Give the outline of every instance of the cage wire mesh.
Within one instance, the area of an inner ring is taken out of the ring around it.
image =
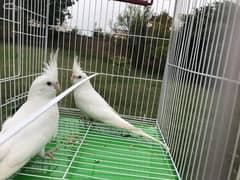
[[[1,124],[10,116],[25,102],[31,82],[41,73],[43,62],[47,60],[52,50],[59,48],[58,64],[59,70],[59,80],[63,90],[71,86],[70,78],[74,55],[78,55],[83,70],[90,74],[95,72],[102,73],[91,81],[96,90],[106,99],[109,104],[127,120],[156,138],[163,140],[159,129],[156,124],[159,97],[162,84],[163,69],[165,65],[175,2],[171,0],[155,1],[152,6],[148,7],[139,6],[117,1],[99,0],[80,0],[76,1],[68,0],[41,0],[37,1],[27,0],[5,0],[0,2],[0,53],[2,57],[1,63],[0,96],[0,118]],[[125,179],[179,179],[178,175],[170,156],[166,154],[162,148],[154,143],[146,141],[140,137],[130,136],[127,132],[106,126],[100,123],[86,123],[80,111],[76,107],[71,94],[59,103],[61,113],[57,137],[47,145],[47,149],[57,146],[58,150],[55,154],[55,160],[43,159],[36,157],[19,171],[12,179]]]
[[[26,99],[29,87],[34,78],[41,72],[43,59],[44,59],[44,51],[46,36],[46,31],[45,27],[47,20],[46,4],[42,1],[38,3],[33,3],[19,0],[11,1],[4,0],[0,2],[1,11],[0,12],[0,49],[1,55],[0,88],[0,98],[1,96],[0,105],[0,123],[1,125],[6,118],[14,113],[22,104]],[[34,21],[38,21],[40,24],[34,24]]]
[[[239,50],[239,1],[187,0],[176,1],[172,0],[154,1],[152,6],[144,7],[117,1],[99,0],[80,0],[76,1],[64,0],[41,0],[37,1],[27,0],[2,0],[0,4],[0,54],[2,55],[0,69],[0,125],[25,102],[30,84],[41,72],[43,61],[48,59],[50,52],[56,48],[60,49],[58,61],[59,71],[59,80],[63,90],[71,86],[70,80],[73,58],[77,54],[83,69],[90,74],[97,72],[102,73],[91,81],[96,90],[127,120],[151,135],[161,140],[165,139],[170,148],[173,159],[164,153],[163,149],[155,144],[136,137],[130,136],[124,131],[109,127],[99,123],[85,123],[80,111],[76,108],[71,94],[59,103],[61,113],[58,136],[48,144],[48,148],[58,146],[58,150],[55,154],[55,160],[43,159],[36,157],[16,174],[12,179],[152,179],[179,179],[179,175],[184,179],[240,179],[239,140],[240,132],[239,123]],[[168,59],[165,70],[164,68],[167,57]],[[167,56],[168,44],[170,48]]]
[[[239,59],[239,46],[240,38],[239,34],[240,26],[239,20],[240,14],[239,5],[239,1],[234,1],[182,0],[177,2],[173,27],[169,56],[165,71],[164,84],[161,95],[159,110],[159,123],[164,136],[171,149],[172,155],[180,174],[183,179],[222,179],[227,180],[240,178],[240,164],[239,155],[240,151],[239,138],[240,133],[239,86],[240,81],[239,70],[240,66]]]

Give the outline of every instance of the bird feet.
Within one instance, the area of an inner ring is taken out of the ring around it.
[[[45,152],[45,156],[46,156],[52,159],[53,161],[54,159],[54,154],[52,154],[58,150],[58,148],[56,147],[52,149]]]

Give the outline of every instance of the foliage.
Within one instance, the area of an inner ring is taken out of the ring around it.
[[[96,37],[103,37],[104,35],[104,33],[102,29],[103,28],[97,27],[94,28],[93,36]]]
[[[79,29],[76,27],[74,28],[73,28],[71,32],[72,34],[77,35],[79,33]]]
[[[234,24],[234,18],[239,19],[240,15],[238,12],[239,5],[228,1],[217,2],[193,9],[191,13],[184,14],[180,16],[180,21],[173,33],[173,37],[176,37],[174,44],[177,44],[177,51],[174,47],[169,54],[175,56],[170,59],[170,63],[180,66],[191,71],[184,71],[183,75],[181,70],[174,71],[178,76],[175,85],[177,89],[184,89],[184,93],[178,98],[179,107],[184,106],[179,112],[174,112],[180,118],[176,118],[177,124],[187,124],[179,128],[179,137],[181,137],[178,144],[185,142],[189,143],[186,147],[185,155],[181,149],[176,149],[175,156],[179,159],[185,158],[188,165],[192,172],[192,177],[198,178],[196,174],[201,175],[206,165],[212,163],[211,155],[219,151],[209,151],[209,158],[195,164],[193,162],[201,157],[200,151],[196,148],[202,146],[201,153],[210,150],[207,144],[211,144],[211,147],[217,147],[225,143],[225,138],[219,143],[218,139],[220,134],[228,133],[221,128],[228,126],[221,122],[219,118],[225,111],[221,114],[221,110],[231,103],[231,99],[226,100],[224,97],[231,98],[231,85],[217,78],[227,77],[234,78],[228,74],[233,74],[234,69],[228,70],[228,66],[230,67],[234,64],[229,60],[232,56],[236,57],[236,53],[230,54],[235,51],[230,49],[237,43],[233,42],[238,40],[239,32]],[[240,161],[239,156],[240,152],[240,148],[237,148],[236,156],[232,165],[232,173],[230,178],[229,176],[230,159],[234,158],[231,153],[221,154],[224,158],[224,164],[219,173],[217,167],[213,167],[211,172],[214,172],[212,178],[217,172],[222,179],[236,179]],[[229,136],[226,152],[232,152],[235,140],[237,134],[232,125],[230,129],[233,133]],[[239,111],[236,107],[230,121],[238,127],[239,123]],[[211,142],[207,137],[204,141],[201,135],[206,133],[212,129],[220,129],[220,131],[213,131]],[[191,179],[188,172],[184,171],[181,175],[183,179]],[[200,139],[198,140],[188,140],[193,135]],[[191,112],[198,112],[199,116],[191,116]],[[172,100],[171,91],[169,100],[167,96],[166,102]],[[211,123],[213,119],[217,119],[215,124]],[[206,119],[211,121],[206,126]],[[196,141],[203,145],[196,146]],[[181,79],[186,82],[178,82]],[[205,176],[206,180],[210,176]],[[199,128],[200,126],[205,128]]]
[[[27,0],[23,0],[22,2],[22,6],[29,10],[42,15],[46,15],[47,10],[47,6],[48,1],[50,1],[49,12],[49,24],[53,25],[54,24],[55,25],[59,23],[62,24],[66,18],[71,18],[71,14],[69,8],[70,7],[74,5],[77,0],[40,0],[42,1],[35,0],[31,1]],[[0,17],[4,17],[3,16],[4,11],[3,8],[5,1],[0,1]],[[16,5],[19,5],[20,1],[15,1]],[[9,0],[8,3],[13,2],[13,0]],[[39,17],[35,19],[40,19]],[[27,17],[25,14],[25,18]],[[6,12],[7,14],[7,9]]]
[[[188,36],[177,36],[177,41],[182,42],[186,42],[185,45],[182,45],[180,51],[184,55],[177,54],[179,61],[179,65],[190,70],[202,73],[214,75],[219,75],[223,74],[223,69],[224,63],[220,59],[224,59],[227,54],[227,45],[230,38],[231,31],[228,27],[232,27],[231,24],[233,22],[227,20],[234,16],[236,6],[231,3],[227,1],[223,3],[221,2],[217,2],[210,4],[194,9],[192,13],[182,15],[180,20],[182,24],[175,31],[176,34],[186,34],[187,31]],[[198,83],[195,79],[194,75],[192,81]]]
[[[123,29],[127,29],[130,35],[128,38],[128,58],[134,68],[143,69],[144,66],[147,71],[154,72],[162,75],[166,60],[167,56],[168,45],[169,41],[168,40],[170,36],[170,30],[172,19],[166,12],[162,12],[162,13],[158,15],[154,15],[149,7],[145,7],[142,9],[138,7],[132,6],[128,6],[124,12],[120,16],[119,14],[117,22],[114,26]]]
[[[113,64],[118,65],[122,65],[122,66],[126,63],[126,59],[123,57],[118,56],[114,57],[111,57],[110,60]]]
[[[66,18],[71,18],[71,14],[69,9],[67,8],[73,6],[77,0],[50,0],[49,15],[49,24],[55,24],[59,23],[62,24]]]

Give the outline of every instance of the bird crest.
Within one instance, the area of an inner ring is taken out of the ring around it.
[[[80,61],[78,61],[78,56],[76,56],[74,57],[73,70],[73,74],[78,74],[83,72],[80,65]]]
[[[49,76],[47,77],[51,77],[57,81],[58,77],[57,61],[58,53],[59,49],[57,49],[55,53],[51,52],[50,56],[50,60],[47,64],[47,62],[44,63],[43,74],[44,75]]]

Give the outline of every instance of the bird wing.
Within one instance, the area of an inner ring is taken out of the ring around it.
[[[3,132],[10,128],[15,126],[21,123],[21,121],[26,119],[30,114],[34,112],[41,107],[44,103],[45,102],[40,99],[34,99],[36,100],[29,101],[29,100],[25,102],[13,116],[8,118],[3,124],[2,129]]]
[[[74,93],[75,102],[78,108],[90,117],[95,120],[97,120],[112,126],[115,127],[125,129],[131,132],[140,136],[142,136],[149,140],[154,141],[161,144],[166,150],[166,152],[170,152],[168,146],[157,139],[149,135],[142,130],[138,128],[137,128],[122,118],[120,116],[101,96],[101,95],[96,92],[92,87],[88,87],[87,89],[86,86],[84,90],[84,88],[80,89],[77,89]]]
[[[77,106],[81,110],[86,114],[91,117],[92,116],[100,110],[104,110],[115,112],[111,106],[102,98],[100,94],[98,94],[92,87],[91,89],[77,90],[74,93],[75,102]]]
[[[30,124],[20,131],[14,136],[7,141],[2,145],[0,145],[0,179],[5,179],[14,173],[19,169],[26,163],[34,156],[39,153],[44,146],[49,142],[57,130],[58,112],[57,106],[53,106],[53,107],[39,117],[37,120]],[[11,119],[11,122],[7,124],[8,126],[6,130],[2,133],[9,133],[10,129],[14,127],[14,123],[21,123],[21,120],[26,119],[28,114],[30,113],[28,109],[23,109],[29,107],[28,102],[20,112],[16,113],[21,116],[17,120],[16,114],[12,117],[16,119]],[[39,105],[31,105],[35,108],[31,108],[32,112],[36,112],[36,109]]]
[[[6,130],[6,128],[7,130],[9,126],[10,127],[12,123],[12,119],[11,121],[12,117],[8,117],[6,121],[3,123],[1,131],[2,135]]]
[[[75,102],[77,107],[85,114],[91,118],[95,120],[103,122],[112,126],[115,127],[127,129],[131,129],[133,126],[129,123],[120,117],[120,116],[103,98],[103,97],[92,88],[90,89],[86,89],[76,90],[74,93]]]
[[[2,160],[3,162],[4,157],[5,157],[9,150],[9,148],[3,145],[1,145],[0,148],[0,164]],[[1,137],[3,134],[4,133],[0,133],[0,139]]]
[[[19,154],[23,153],[28,154],[33,154],[37,151],[38,147],[40,152],[41,147],[46,144],[56,132],[57,128],[57,120],[55,123],[53,119],[58,119],[58,115],[57,106],[50,109],[37,119],[37,120],[26,127],[16,135],[9,140],[9,142],[6,142],[6,146],[0,146],[0,160],[2,155],[3,156],[9,155],[8,150],[11,146],[11,149],[15,147],[18,151]],[[26,119],[32,113],[37,111],[40,107],[47,103],[39,99],[39,102],[28,101],[15,113],[13,117],[10,118],[4,123],[3,128],[0,134],[8,133],[12,128],[17,126],[22,123],[22,121]],[[26,160],[25,156],[20,157],[16,160],[20,162],[15,162],[15,164],[21,163]],[[52,129],[53,132],[51,132],[51,127]],[[43,141],[43,143],[40,142]]]
[[[21,120],[24,120],[24,116],[25,118],[27,113],[28,115],[28,112],[32,112],[32,110],[37,106],[29,106],[31,105],[27,102],[21,106],[21,108],[13,115],[15,116],[10,117],[3,123],[1,132],[0,133],[0,140],[2,136],[3,138],[3,134],[7,133],[13,127],[21,123]],[[9,146],[5,145],[8,143],[4,143],[4,144],[0,146],[0,161],[2,161],[7,155],[9,151]],[[26,111],[27,108],[29,111]],[[30,109],[28,109],[29,107]]]
[[[29,105],[31,104],[27,102],[23,104],[20,108],[14,115],[15,116],[10,117],[3,123],[2,130],[1,132],[5,132],[10,128],[14,126],[15,126],[21,122],[21,120],[25,120],[21,118],[24,117],[28,114],[29,111],[29,115],[31,111],[35,109],[35,106]],[[27,112],[26,110],[27,108]]]

